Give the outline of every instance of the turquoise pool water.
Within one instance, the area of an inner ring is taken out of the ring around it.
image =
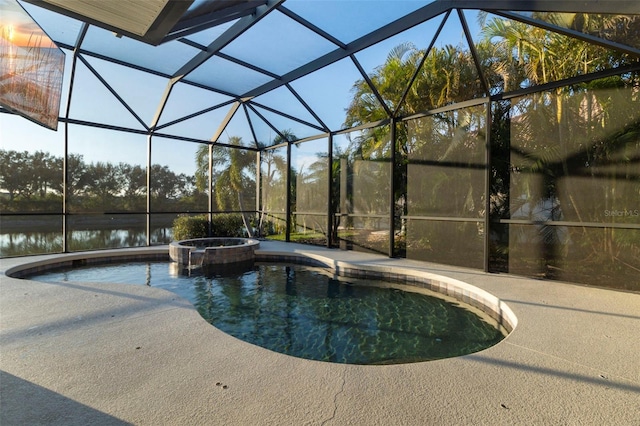
[[[493,326],[462,306],[437,297],[388,287],[389,283],[372,280],[338,279],[320,268],[287,264],[259,264],[221,271],[180,270],[175,263],[152,262],[143,263],[109,264],[45,272],[29,279],[50,282],[102,282],[147,285],[172,291],[192,302],[203,318],[219,329],[242,340],[277,352],[308,359],[338,363],[361,364],[392,364],[424,361],[458,356],[480,351],[497,343],[505,337]]]

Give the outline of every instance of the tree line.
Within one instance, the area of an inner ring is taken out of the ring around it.
[[[123,211],[142,212],[146,211],[147,185],[146,167],[122,162],[116,164],[104,161],[88,162],[80,154],[69,154],[67,161],[67,199],[69,211],[75,212],[112,211]],[[45,212],[58,213],[62,211],[63,188],[63,158],[44,151],[32,152],[0,149],[0,200],[3,212]],[[206,195],[197,188],[194,176],[175,172],[165,165],[153,164],[150,171],[151,175],[150,193],[154,210],[175,210],[206,209]]]

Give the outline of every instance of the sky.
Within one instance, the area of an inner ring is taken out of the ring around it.
[[[351,88],[355,80],[361,78],[352,62],[347,58],[320,71],[293,81],[291,85],[332,129],[340,129],[352,95]],[[105,161],[145,165],[147,161],[147,136],[74,125],[69,125],[69,152],[83,155],[86,162]],[[82,63],[77,66],[70,118],[142,130],[143,126]],[[91,58],[89,62],[122,97],[145,124],[151,122],[167,84],[167,79]],[[57,131],[48,130],[21,117],[0,113],[0,148],[33,151],[42,150],[61,157],[64,152],[64,126],[60,124]],[[366,71],[371,72],[385,61],[389,51],[400,43],[411,42],[419,48],[426,48],[441,20],[437,18],[431,22],[420,25],[355,55]],[[160,123],[164,123],[207,107],[225,102],[228,97],[181,84],[172,93]],[[200,144],[177,141],[163,138],[154,138],[151,162],[167,165],[177,173],[193,173],[195,152]],[[208,140],[212,136],[228,111],[226,107],[166,128],[162,132]],[[282,88],[255,99],[301,117],[309,122],[313,119],[286,89]],[[435,45],[466,43],[458,17],[452,13]],[[245,142],[253,140],[244,113],[235,116],[221,137],[223,143],[231,136],[241,136]],[[330,29],[346,39],[357,36],[358,31],[369,31],[368,25],[377,25],[376,19],[381,19],[386,11],[380,10],[370,21]],[[69,36],[58,32],[52,24],[56,22],[48,12],[44,13],[34,6],[25,4],[25,8],[33,14],[52,37],[63,39]],[[66,61],[60,114],[65,116],[72,58],[71,52],[65,50]],[[277,126],[288,126],[301,138],[321,132],[296,123],[282,120]],[[293,50],[302,54],[309,43],[308,37],[288,37]],[[393,12],[398,15],[414,9],[425,2],[397,2]],[[267,125],[256,125],[259,140],[272,140],[275,134]],[[343,10],[363,7],[364,1],[327,2]],[[300,1],[284,3],[297,13],[302,13],[311,5]],[[477,19],[473,14],[467,14],[467,20],[474,34],[478,32]],[[375,2],[377,7],[383,9],[393,2]],[[229,51],[241,51],[242,45],[230,47]],[[65,17],[62,22],[68,28],[74,27]],[[273,114],[263,110],[262,114],[273,119]],[[109,43],[118,43],[117,38],[109,39]],[[0,5],[13,0],[0,0]],[[281,64],[278,71],[287,71]],[[329,13],[329,8],[322,8],[323,12]],[[299,66],[293,62],[289,67]],[[193,78],[208,78],[204,75]],[[264,66],[269,62],[263,58]]]

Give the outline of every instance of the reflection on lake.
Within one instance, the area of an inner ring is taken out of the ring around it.
[[[0,256],[16,256],[30,254],[38,254],[62,251],[62,234],[59,232],[35,232],[13,233],[4,233],[4,228],[0,234]]]
[[[146,246],[146,228],[143,215],[126,215],[124,224],[119,216],[117,222],[108,216],[101,216],[93,218],[84,217],[79,220],[69,220],[67,235],[68,250],[73,251]],[[0,257],[53,253],[61,252],[63,246],[62,219],[60,215],[50,216],[2,216],[0,224]],[[151,244],[167,244],[171,241],[172,229],[170,223],[155,226],[151,231]]]

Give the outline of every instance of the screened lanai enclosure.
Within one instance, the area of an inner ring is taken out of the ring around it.
[[[304,243],[497,272],[640,291],[640,3],[636,1],[288,0],[106,1],[0,0],[0,198],[1,208],[0,253],[1,257],[168,244],[175,218],[186,215],[237,222],[238,232],[258,237]]]

